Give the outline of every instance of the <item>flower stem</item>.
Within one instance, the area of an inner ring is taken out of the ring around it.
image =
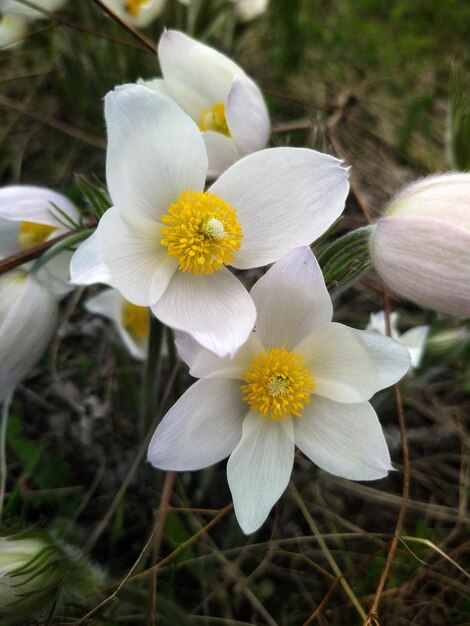
[[[155,417],[157,407],[161,373],[161,368],[162,342],[164,334],[164,326],[151,314],[150,321],[150,327],[148,349],[146,367],[144,377],[144,383],[142,403],[141,422],[141,435],[148,431]]]
[[[0,433],[0,526],[2,521],[4,502],[6,487],[7,472],[6,453],[6,443],[7,427],[12,395],[10,393],[4,400],[2,410]]]

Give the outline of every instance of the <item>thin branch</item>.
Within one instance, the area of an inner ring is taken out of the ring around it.
[[[28,262],[38,258],[47,250],[59,242],[80,231],[72,230],[52,239],[12,255],[4,259],[0,260],[0,275],[16,268]]]
[[[396,404],[402,448],[403,466],[403,476],[402,499],[396,524],[393,537],[391,541],[387,557],[374,597],[368,616],[363,626],[380,626],[378,614],[378,609],[384,589],[400,539],[406,513],[409,495],[410,477],[409,451],[407,439],[405,418],[400,389],[398,383],[393,386]],[[383,284],[384,308],[386,315],[387,331],[389,335],[391,330],[390,323],[390,314],[391,312],[389,294],[387,288]]]
[[[164,527],[176,474],[172,471],[168,471],[166,474],[158,513],[156,519],[156,529],[153,542],[152,565],[156,564],[159,558],[163,537]],[[155,622],[155,617],[157,605],[157,582],[158,570],[155,569],[150,581],[150,586],[149,601],[147,615],[147,626],[154,626]]]
[[[122,27],[128,31],[144,45],[147,49],[156,54],[157,52],[157,46],[148,38],[136,28],[127,22],[101,0],[91,0],[96,4],[115,21]]]

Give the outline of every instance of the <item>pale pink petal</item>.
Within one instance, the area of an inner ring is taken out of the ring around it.
[[[254,153],[243,158],[226,171],[210,188],[210,192],[221,197],[237,210],[244,237],[232,265],[240,269],[262,266],[277,260],[293,248],[310,244],[324,233],[342,213],[349,187],[347,179],[348,172],[336,158],[307,149],[299,148],[273,148]]]
[[[347,404],[335,402],[330,399],[314,396],[311,403],[306,407],[302,418],[294,418],[295,443],[303,453],[321,468],[333,474],[352,480],[374,480],[386,476],[391,467],[390,456],[378,418],[370,403]]]
[[[331,322],[333,309],[320,267],[309,247],[302,247],[289,252],[270,268],[264,276],[255,284],[250,293],[255,303],[257,310],[256,329],[261,342],[267,349],[284,346],[290,351],[315,328]]]
[[[371,256],[374,267],[389,287],[403,297],[425,308],[431,308],[441,312],[464,317],[470,316],[470,231],[439,219],[432,218],[400,215],[395,217],[387,217],[380,219],[371,238]]]
[[[155,315],[164,323],[176,329],[190,334],[204,347],[221,356],[234,353],[247,339],[254,325],[256,317],[256,310],[251,298],[239,280],[225,268],[210,275],[196,276],[189,272],[176,271],[167,289],[161,298],[152,308]]]
[[[184,394],[170,409],[157,428],[149,445],[148,458],[151,464],[160,469],[180,471],[200,469],[211,465],[227,457],[235,447],[240,439],[243,419],[247,412],[247,407],[242,398],[238,382],[220,379],[199,381],[187,390]]]
[[[145,218],[158,221],[183,190],[203,191],[207,168],[207,158],[200,132],[191,119],[169,98],[141,85],[124,85],[109,93],[105,100],[105,111],[108,133],[108,145],[106,167],[107,182],[113,203],[124,213],[129,221],[135,212]]]
[[[279,421],[267,420],[251,411],[244,420],[241,440],[229,458],[227,469],[227,476],[234,503],[236,517],[243,531],[248,534],[257,530],[265,520],[273,506],[283,493],[288,484],[294,461],[294,433],[291,418]]]

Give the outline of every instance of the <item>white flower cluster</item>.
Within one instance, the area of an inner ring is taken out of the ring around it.
[[[253,532],[262,524],[289,481],[296,446],[320,468],[355,481],[383,478],[392,467],[379,420],[369,401],[373,394],[399,380],[410,367],[410,352],[398,342],[375,332],[355,330],[332,321],[332,304],[319,266],[309,246],[326,232],[342,214],[348,192],[348,171],[338,159],[306,148],[266,148],[271,130],[268,112],[259,88],[239,66],[215,50],[173,30],[163,33],[158,47],[162,78],[117,87],[104,98],[107,133],[106,178],[112,205],[103,215],[94,233],[76,250],[70,265],[72,284],[105,283],[109,288],[87,302],[88,310],[111,318],[132,355],[144,359],[148,342],[150,313],[178,332],[178,347],[193,376],[199,379],[170,410],[155,431],[147,457],[156,468],[179,471],[200,469],[228,457],[228,480],[239,522],[245,533]],[[23,345],[19,360],[4,377],[3,398],[39,356],[49,338],[57,306],[52,287],[44,285],[39,272],[20,280],[20,274],[6,275],[0,284],[0,354],[9,328],[28,327],[31,332],[20,339],[14,329],[10,337]],[[65,216],[77,223],[78,209],[58,193],[35,187],[9,187],[0,191],[0,256],[41,243],[63,233]],[[229,267],[243,270],[274,264],[249,292]],[[26,303],[34,289],[36,324]],[[62,252],[56,259],[68,263]],[[37,342],[36,327],[44,340]]]

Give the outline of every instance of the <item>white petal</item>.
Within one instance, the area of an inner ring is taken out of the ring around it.
[[[114,322],[120,322],[121,317],[120,312],[121,305],[124,300],[120,293],[116,289],[108,288],[100,292],[96,295],[86,300],[84,304],[85,309],[91,313],[99,315],[107,318]]]
[[[300,148],[272,148],[254,153],[243,158],[226,171],[211,187],[209,191],[221,197],[237,210],[244,237],[232,265],[240,269],[262,266],[275,261],[293,248],[310,244],[326,231],[342,213],[349,188],[347,179],[348,171],[336,158],[311,150]]]
[[[161,469],[180,471],[200,469],[211,465],[227,457],[240,440],[243,419],[247,412],[247,405],[243,402],[238,382],[219,379],[199,381],[187,390],[165,416],[155,431],[149,446],[148,459],[152,465]]]
[[[0,302],[4,296],[10,305],[8,313],[0,306],[0,402],[5,398],[40,358],[53,334],[57,319],[57,304],[52,294],[44,287],[38,283],[31,277],[24,277],[21,272],[11,272],[0,277]],[[8,285],[11,281],[23,287],[11,289]],[[17,298],[11,297],[16,290]]]
[[[251,298],[239,280],[225,268],[210,275],[195,276],[191,273],[175,272],[167,289],[160,300],[151,308],[155,315],[165,324],[192,335],[200,344],[220,356],[235,352],[247,339],[254,325],[256,317],[256,310]]]
[[[257,310],[256,330],[262,343],[266,348],[285,346],[288,350],[292,349],[316,327],[325,325],[331,321],[333,311],[330,297],[326,288],[321,270],[313,254],[309,248],[304,247],[295,249],[284,256],[268,270],[266,274],[255,284],[250,293],[255,303]]]
[[[178,31],[169,30],[163,33],[159,41],[158,52],[162,73],[167,83],[167,87],[172,96],[186,112],[198,121],[203,109],[218,103],[225,103],[235,76],[243,74],[243,70],[224,55],[210,47],[199,42]]]
[[[68,250],[64,250],[55,256],[38,270],[35,277],[37,281],[46,286],[57,299],[60,299],[69,293],[74,289],[74,285],[70,284],[70,266],[72,257],[74,253]]]
[[[233,139],[242,155],[246,155],[262,149],[267,145],[270,135],[270,121],[268,111],[262,95],[256,84],[246,75],[239,75],[233,81],[226,104],[226,120]]]
[[[370,318],[365,330],[378,333],[382,335],[387,335],[387,326],[385,314],[385,311],[378,311],[380,312],[370,314]],[[390,315],[391,337],[397,340],[399,336],[398,327],[399,314],[396,312],[391,312]]]
[[[265,351],[257,336],[253,331],[247,340],[233,356],[219,357],[212,352],[200,346],[196,349],[197,342],[188,335],[185,335],[183,342],[183,351],[189,358],[191,366],[189,372],[191,376],[198,378],[227,378],[231,379],[242,380],[245,371],[250,365],[254,357],[258,356]],[[180,350],[182,345],[181,341],[176,342]],[[190,347],[191,342],[194,345]]]
[[[21,249],[18,238],[19,234],[19,223],[11,220],[0,217],[0,258],[3,258],[19,252]]]
[[[377,384],[376,391],[391,386],[403,377],[409,369],[410,365],[410,355],[405,347],[401,343],[401,337],[399,341],[373,333],[349,328],[348,330],[353,333],[355,337],[362,345],[366,349],[369,356],[373,361],[373,367],[375,372]]]
[[[85,302],[85,308],[90,312],[105,317],[113,322],[118,333],[125,346],[133,358],[144,361],[147,355],[148,337],[144,337],[137,340],[131,335],[123,325],[122,320],[122,309],[126,302],[118,290],[111,288],[102,291]]]
[[[136,15],[132,15],[127,8],[129,4],[127,0],[105,0],[104,4],[109,6],[114,12],[126,22],[135,26],[138,28],[144,28],[151,24],[161,13],[165,7],[166,0],[148,0],[137,7]]]
[[[283,493],[288,484],[294,461],[294,437],[292,420],[288,418],[281,421],[265,420],[259,415],[249,412],[243,423],[242,438],[230,457],[227,466],[227,476],[234,503],[237,519],[243,531],[248,534],[258,529],[265,520],[273,506]]]
[[[71,228],[59,211],[62,211],[75,222],[80,218],[79,212],[75,205],[65,196],[50,189],[28,185],[16,185],[0,188],[0,216],[9,220],[30,222],[54,226],[65,231]]]
[[[159,240],[159,224],[148,221],[148,230],[136,229],[129,225],[115,208],[109,208],[99,222],[97,233],[105,264],[109,267],[111,275],[111,284],[117,288],[127,300],[137,305],[148,306],[155,304],[163,294],[178,266],[178,262],[173,258],[169,257]]]
[[[311,404],[306,408],[302,418],[296,418],[294,422],[295,442],[301,451],[320,467],[333,474],[354,480],[372,480],[382,478],[392,469],[388,450],[381,427],[374,410],[369,403],[344,404],[313,395]]]
[[[202,134],[206,148],[208,159],[208,177],[213,178],[218,176],[236,162],[240,159],[241,155],[233,139],[217,132],[209,131]]]
[[[89,285],[97,283],[111,284],[111,273],[104,261],[98,236],[96,231],[79,246],[72,258],[70,266],[71,283],[78,285]]]
[[[350,328],[338,323],[330,323],[313,331],[295,348],[295,352],[299,354],[305,359],[306,365],[312,372],[315,388],[314,393],[339,402],[351,403],[356,402],[363,402],[369,399],[379,388],[375,361]],[[371,336],[386,340],[386,338],[370,333]],[[386,358],[389,352],[384,352]]]
[[[429,326],[417,326],[419,327],[412,328],[402,334],[399,340],[408,350],[410,354],[412,367],[417,368],[419,367],[421,362],[430,328]]]
[[[114,204],[124,210],[128,221],[135,212],[148,219],[157,220],[177,198],[182,191],[189,189],[203,191],[207,167],[207,158],[202,138],[197,127],[171,99],[140,85],[124,85],[109,93],[105,99],[105,111],[108,133],[106,172],[109,191]]]
[[[171,97],[166,86],[165,80],[161,78],[155,78],[146,80],[139,78],[135,84],[141,85],[156,91],[164,95]]]

